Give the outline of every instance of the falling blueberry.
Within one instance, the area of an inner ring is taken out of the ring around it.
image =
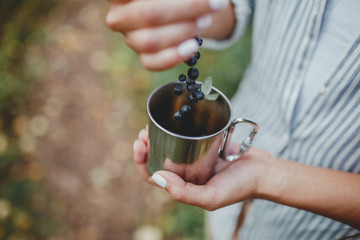
[[[188,78],[186,79],[186,83],[189,87],[189,85],[194,85],[195,84],[195,80],[190,78]]]
[[[177,85],[174,89],[175,94],[179,95],[183,93],[184,89],[185,88],[181,85]]]
[[[187,74],[188,72],[188,77],[194,80],[196,80],[199,76],[199,70],[197,68],[191,67],[193,68],[189,68]]]
[[[198,58],[197,58],[194,56],[192,57],[188,60],[185,62],[188,66],[192,66],[196,65]]]
[[[194,92],[197,100],[201,100],[204,99],[205,96],[203,92],[201,91],[196,91]]]
[[[186,81],[187,78],[185,74],[180,74],[178,78],[179,81],[182,82]]]
[[[199,46],[202,46],[203,42],[203,39],[199,38],[200,37],[195,37],[195,38],[198,42]]]
[[[187,85],[187,90],[189,91],[193,91],[195,88],[195,84],[190,84],[192,85]]]
[[[199,60],[201,56],[201,55],[199,51],[197,51],[194,53],[194,57],[198,58],[196,59]]]
[[[195,94],[190,94],[189,97],[190,102],[194,104],[195,103],[199,100],[197,99],[196,96],[193,95]]]

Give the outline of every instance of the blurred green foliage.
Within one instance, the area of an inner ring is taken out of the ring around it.
[[[26,60],[26,51],[29,46],[41,44],[44,39],[41,29],[44,19],[55,4],[55,0],[30,0],[26,1],[20,0],[1,0],[0,5],[0,239],[44,239],[53,229],[53,225],[45,215],[45,206],[40,206],[38,200],[42,199],[37,190],[41,183],[42,173],[37,165],[27,160],[27,155],[21,150],[20,141],[21,135],[16,129],[16,122],[20,116],[28,115],[29,101],[29,95],[31,88],[36,82],[36,71]]]
[[[174,225],[172,229],[172,234],[176,236],[180,236],[185,239],[197,240],[201,240],[205,239],[205,229],[204,231],[205,217],[204,210],[197,207],[187,205],[178,203],[173,212],[174,217],[175,221]]]
[[[0,75],[1,79],[0,90],[0,109],[2,109],[21,105],[29,89],[29,85],[33,83],[34,79],[31,75],[35,71],[26,71],[26,62],[23,60],[26,53],[26,48],[33,43],[39,43],[43,40],[45,36],[41,34],[41,26],[44,22],[43,16],[45,17],[54,4],[55,0],[43,1],[38,0],[24,1],[20,0],[14,1],[10,0],[0,1]]]

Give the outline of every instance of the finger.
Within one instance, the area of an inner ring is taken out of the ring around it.
[[[108,0],[108,2],[112,3],[110,4],[115,4],[124,3],[132,1],[133,0]]]
[[[141,164],[146,163],[146,155],[147,151],[146,150],[146,146],[144,142],[142,140],[138,139],[134,141],[133,148],[134,160],[137,164]]]
[[[232,142],[231,142],[228,149],[228,153],[229,155],[236,154],[240,152],[240,144]]]
[[[149,129],[145,128],[141,130],[140,131],[138,135],[138,139],[142,140],[145,144],[146,146],[147,144],[149,135],[148,137],[148,130]]]
[[[171,68],[188,59],[199,47],[198,42],[194,39],[190,39],[177,46],[169,48],[153,53],[141,53],[140,58],[143,66],[150,70],[163,70]]]
[[[142,140],[138,139],[136,140],[135,141],[133,147],[133,152],[134,156],[133,156],[135,164],[139,171],[142,175],[148,177],[149,174],[147,170],[147,152],[145,143]]]
[[[156,1],[133,1],[126,4],[112,4],[106,19],[107,23],[111,29],[118,31],[123,32],[135,29],[161,25],[179,21],[194,20],[199,17],[227,7],[231,1],[227,0],[186,0],[178,1],[158,0]]]
[[[224,160],[225,159],[219,158],[217,159],[217,163],[214,170],[215,174],[218,174],[219,173],[228,167],[232,162]]]
[[[174,173],[167,171],[157,171],[152,177],[153,181],[158,185],[166,190],[175,201],[181,202],[186,204],[191,205],[197,206],[209,210],[214,210],[218,208],[217,202],[217,198],[221,196],[220,194],[217,194],[216,190],[213,186],[201,185],[196,185],[189,182],[186,182],[180,177]]]
[[[217,164],[215,168],[215,173],[218,173],[222,171],[228,167],[228,166],[232,164],[232,162],[226,160],[221,158],[218,158],[218,160]],[[227,155],[231,155],[236,154],[240,152],[240,144],[232,142],[231,142],[228,149],[227,150]]]
[[[170,171],[177,174],[177,175],[181,176],[185,176],[186,172],[186,165],[184,164],[177,164],[170,160],[171,159],[166,158],[163,164],[163,170]]]
[[[155,52],[167,48],[171,46],[178,45],[183,42],[199,34],[206,29],[212,24],[212,19],[211,15],[206,15],[198,18],[195,22],[191,21],[175,23],[152,28],[143,28],[138,30],[127,32],[125,35],[125,41],[131,48],[137,52]]]
[[[127,45],[137,52],[149,52],[149,53],[158,51],[162,49],[168,48],[172,46],[178,45],[186,40],[196,36],[199,31],[196,25],[192,22],[188,21],[189,22],[184,22],[172,24],[167,25],[155,28],[144,28],[139,30],[133,31],[126,33],[125,37],[125,41]]]
[[[133,148],[134,154],[134,159],[135,165],[138,171],[143,178],[144,179],[147,181],[151,183],[155,183],[154,182],[151,178],[151,176],[147,168],[147,152],[145,143],[142,140],[138,139],[134,142]]]

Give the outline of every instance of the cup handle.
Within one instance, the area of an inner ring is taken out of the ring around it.
[[[259,128],[257,124],[254,122],[250,120],[242,118],[235,118],[231,123],[229,127],[225,132],[224,134],[223,143],[219,153],[219,156],[223,159],[229,161],[233,161],[239,158],[251,148],[254,138],[257,133]],[[253,126],[253,130],[252,131],[246,139],[244,139],[240,146],[240,151],[237,153],[232,155],[228,155],[227,152],[231,139],[232,134],[235,129],[236,125],[241,123],[245,123],[249,124]]]

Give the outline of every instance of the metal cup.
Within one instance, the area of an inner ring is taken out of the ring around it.
[[[198,184],[204,184],[214,173],[215,166],[219,157],[225,160],[230,161],[237,159],[243,154],[248,151],[258,130],[258,126],[255,122],[241,118],[232,119],[231,103],[222,92],[213,87],[211,93],[219,93],[219,97],[215,100],[211,100],[203,99],[192,105],[188,98],[190,93],[186,89],[186,84],[178,82],[171,82],[160,86],[152,92],[148,99],[147,108],[149,119],[148,169],[151,175],[158,170],[166,170],[171,171],[179,175],[186,181]],[[240,123],[247,123],[252,125],[252,130],[249,135],[241,144],[240,151],[230,156],[227,151],[235,126]],[[192,109],[190,112],[185,114],[182,120],[176,120],[173,115],[177,111],[185,104],[190,105]],[[184,85],[185,91],[180,95],[175,95],[174,90],[175,86],[180,84]],[[200,83],[196,83],[197,87],[200,87]]]

